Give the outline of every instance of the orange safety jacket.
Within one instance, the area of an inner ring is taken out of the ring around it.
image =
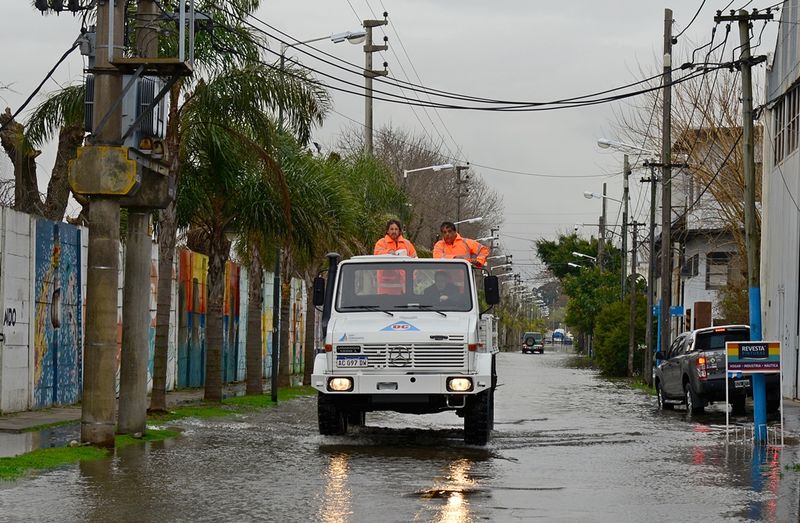
[[[395,242],[388,234],[377,241],[374,248],[374,255],[391,254],[405,255],[411,257],[416,257],[417,255],[416,251],[412,243],[401,235],[400,235]]]
[[[405,294],[405,285],[406,273],[402,270],[379,270],[377,273],[377,290],[378,294],[385,294],[396,295]],[[396,242],[387,234],[385,237],[378,240],[375,245],[374,252],[375,255],[386,254],[407,255],[405,256],[416,257],[417,253],[412,243],[399,235]]]
[[[434,245],[433,252],[433,258],[451,258],[464,259],[469,261],[478,267],[483,267],[486,263],[486,259],[490,252],[489,248],[472,239],[464,238],[457,234],[452,244],[447,244],[444,240],[440,240]]]

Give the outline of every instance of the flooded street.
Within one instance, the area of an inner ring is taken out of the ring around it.
[[[800,474],[783,468],[800,462],[800,449],[794,445],[754,452],[748,444],[725,445],[723,412],[718,409],[690,421],[679,407],[675,412],[657,413],[653,397],[597,377],[593,371],[567,368],[567,355],[548,351],[543,355],[499,354],[495,436],[486,448],[463,445],[460,419],[453,414],[418,416],[383,413],[367,414],[367,426],[344,437],[324,437],[317,435],[315,398],[302,398],[261,413],[224,420],[185,420],[175,424],[185,429],[183,437],[166,443],[124,448],[111,459],[69,467],[13,483],[0,483],[0,521],[398,521],[470,522],[475,521],[797,521]]]

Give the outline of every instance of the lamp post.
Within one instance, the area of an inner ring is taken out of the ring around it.
[[[596,264],[597,262],[597,258],[586,254],[575,251],[574,250],[571,254],[577,257],[589,259],[594,263]]]
[[[656,175],[655,168],[663,165],[656,160],[645,160],[643,165],[650,168],[650,177],[640,179],[640,183],[650,183],[650,216],[648,241],[649,253],[647,284],[647,297],[646,330],[645,336],[647,347],[647,351],[644,361],[643,375],[647,383],[652,385],[652,374],[650,370],[655,349],[652,315],[655,298],[655,263],[656,259],[655,246],[655,224],[656,190],[659,179]],[[617,141],[602,138],[597,140],[600,148],[614,148],[624,150],[633,150],[647,154],[651,158],[657,158],[661,155],[654,151]],[[661,322],[661,315],[657,321]]]
[[[467,223],[468,224],[481,222],[483,219],[483,217],[474,217],[476,218],[472,218],[461,220],[460,220],[453,222],[455,226],[463,223]]]
[[[429,170],[437,172],[447,169],[453,169],[455,165],[448,163],[445,164],[428,166],[412,169],[403,169],[403,176],[404,180],[408,178],[408,174]]]
[[[508,268],[512,267],[512,264],[510,263],[505,263],[507,264],[497,265],[489,268],[489,270],[490,272],[495,269]]]
[[[569,262],[566,264],[570,267],[577,268],[583,268],[583,266],[582,265],[571,262]]]
[[[278,377],[280,330],[281,286],[281,248],[277,246],[275,260],[273,286],[273,338],[271,363],[272,367],[271,382],[271,399],[276,404],[278,400]],[[353,44],[357,44],[365,40],[366,34],[365,30],[357,30],[333,34],[292,43],[282,43],[280,55],[280,72],[283,73],[285,66],[285,53],[291,47],[329,39],[334,43],[340,43],[344,41],[348,41]],[[283,128],[283,110],[281,105],[279,109],[279,129]]]
[[[628,195],[627,182],[627,174],[625,175],[624,195],[622,200],[611,197],[605,194],[605,184],[603,189],[604,193],[601,194],[589,191],[584,191],[584,197],[588,199],[602,199],[604,203],[601,221],[602,222],[600,243],[604,245],[605,239],[605,220],[606,213],[605,200],[608,199],[618,202],[623,206],[622,241],[621,251],[622,260],[621,267],[621,299],[624,298],[626,279],[627,274],[626,269],[627,245],[627,225],[628,201],[626,197]],[[599,264],[602,269],[602,250],[599,246],[598,251]],[[628,164],[627,155],[625,155],[624,167],[626,174],[628,171]]]

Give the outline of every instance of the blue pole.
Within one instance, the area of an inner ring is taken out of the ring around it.
[[[767,434],[766,425],[767,421],[766,394],[766,382],[765,375],[757,373],[752,375],[752,379],[754,410],[754,438],[757,443],[761,443],[767,440]],[[760,287],[750,287],[749,292],[750,341],[762,341],[761,309],[760,294]]]

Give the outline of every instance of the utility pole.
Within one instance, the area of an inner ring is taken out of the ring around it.
[[[367,154],[373,155],[373,97],[372,80],[376,77],[389,75],[386,69],[388,64],[384,63],[384,71],[373,71],[372,53],[379,51],[384,51],[388,49],[387,41],[389,37],[384,37],[384,45],[373,45],[373,27],[388,25],[388,12],[383,12],[384,20],[372,20],[368,19],[363,21],[363,26],[366,32],[366,38],[364,47],[365,59],[365,66],[363,74],[365,78],[365,145]]]
[[[635,221],[631,225],[632,229],[631,274],[631,287],[629,293],[630,306],[629,327],[629,339],[627,368],[628,370],[628,377],[632,377],[634,370],[633,368],[636,345],[635,336],[636,312],[636,300],[637,294],[636,290],[637,270],[637,252],[638,228],[641,224]]]
[[[647,350],[644,358],[643,377],[648,385],[652,385],[652,374],[650,370],[653,364],[654,345],[653,328],[653,312],[655,288],[654,284],[655,280],[655,219],[656,191],[658,179],[655,174],[655,165],[652,161],[648,161],[644,165],[650,168],[650,177],[640,179],[641,183],[650,183],[650,211],[648,241],[649,254],[647,284],[646,340]]]
[[[147,290],[150,284],[150,270],[152,254],[152,245],[149,232],[150,214],[146,208],[128,208],[128,215],[122,319],[123,328],[121,357],[118,432],[125,434],[145,433],[147,402],[147,374],[149,354],[150,294]],[[158,58],[159,34],[155,26],[160,11],[153,0],[139,0],[137,14],[137,53],[141,58]]]
[[[744,214],[745,240],[747,252],[747,275],[749,299],[750,341],[762,341],[760,277],[760,233],[757,226],[755,161],[754,160],[754,124],[751,69],[753,64],[763,61],[762,56],[755,59],[751,58],[750,35],[750,26],[752,20],[768,20],[774,18],[770,11],[760,14],[755,10],[751,13],[742,9],[735,14],[732,10],[729,16],[721,16],[719,11],[714,22],[729,21],[738,21],[741,53],[740,61],[742,85],[743,139],[743,156],[745,188],[744,193]],[[758,443],[767,442],[766,397],[766,380],[764,374],[754,373],[752,379],[754,410],[754,440]]]
[[[85,193],[90,194],[86,316],[86,329],[84,353],[84,373],[81,424],[81,442],[103,447],[114,447],[116,403],[115,387],[117,340],[117,299],[119,272],[118,258],[120,205],[118,197],[102,194],[103,182],[107,174],[108,163],[101,160],[96,163],[97,169],[86,173],[90,180],[85,180]],[[99,2],[97,8],[97,50],[94,71],[94,93],[93,132],[88,152],[100,155],[119,145],[121,141],[121,112],[117,100],[121,97],[122,79],[109,59],[122,48],[124,32],[120,29],[109,35],[109,23],[118,28],[124,27],[125,3],[119,2],[112,5],[108,2]]]
[[[462,184],[466,184],[469,180],[468,175],[464,175],[463,178],[461,172],[469,169],[469,165],[464,166],[455,166],[456,181],[457,199],[457,206],[456,221],[461,221],[461,199],[462,195],[461,188]]]
[[[605,232],[606,224],[606,198],[607,184],[603,183],[602,195],[603,195],[601,204],[602,208],[599,225],[599,237],[597,259],[598,266],[602,272],[603,267],[605,247],[605,240],[606,236]]]
[[[622,244],[621,277],[621,286],[620,290],[621,294],[620,299],[624,300],[626,288],[626,283],[627,269],[626,265],[628,248],[627,237],[629,202],[629,177],[630,173],[629,158],[625,153],[623,167],[623,212],[622,235]]]
[[[663,68],[662,153],[662,194],[661,269],[660,344],[660,349],[666,351],[670,344],[670,313],[672,292],[671,208],[671,118],[672,48],[673,42],[672,35],[673,15],[671,9],[666,8],[664,13],[664,45]]]

